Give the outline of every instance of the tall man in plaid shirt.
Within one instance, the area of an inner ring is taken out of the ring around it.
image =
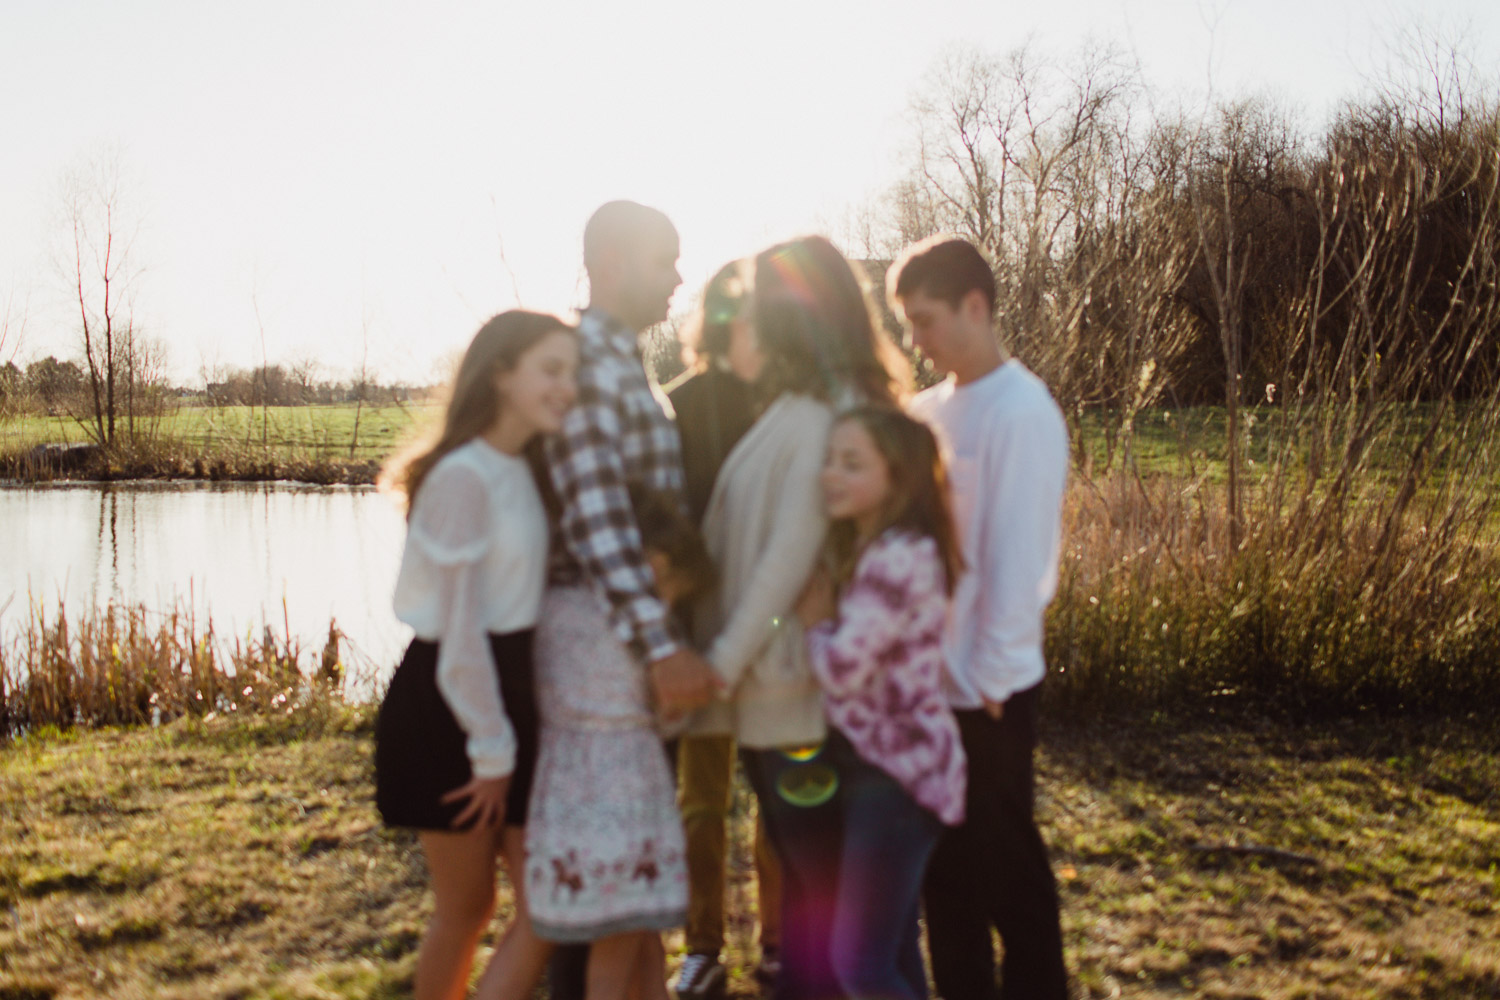
[[[679,435],[647,382],[638,341],[640,332],[666,319],[670,297],[682,281],[676,267],[680,245],[676,229],[662,212],[628,201],[614,201],[599,208],[584,228],[584,261],[590,284],[590,301],[578,324],[581,354],[577,403],[566,418],[561,433],[546,441],[545,453],[551,481],[561,505],[559,530],[553,541],[548,581],[553,586],[589,583],[609,600],[613,633],[647,668],[659,707],[669,713],[683,712],[707,703],[714,693],[715,674],[695,652],[679,643],[668,625],[668,609],[659,601],[627,491],[632,487],[680,496],[683,482]],[[561,947],[551,968],[554,998],[581,997],[586,947]]]
[[[665,319],[672,294],[682,281],[676,267],[679,250],[678,233],[664,214],[632,202],[618,201],[604,204],[589,220],[584,235],[585,268],[590,280],[590,303],[579,321],[581,356],[577,403],[566,418],[561,433],[547,440],[545,453],[553,486],[561,503],[560,532],[554,540],[548,580],[553,587],[588,582],[609,599],[614,633],[648,668],[658,703],[666,711],[685,711],[706,703],[713,694],[713,672],[695,652],[681,645],[668,626],[668,609],[658,600],[628,493],[630,487],[681,496],[683,475],[678,432],[650,388],[637,340],[641,331]]]

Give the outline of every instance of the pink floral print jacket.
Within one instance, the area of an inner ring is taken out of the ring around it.
[[[942,641],[948,604],[940,555],[932,538],[892,528],[869,543],[838,603],[837,617],[815,625],[806,633],[810,662],[823,690],[827,720],[844,734],[862,758],[887,772],[920,804],[949,826],[963,822],[966,764],[957,725],[944,693]]]

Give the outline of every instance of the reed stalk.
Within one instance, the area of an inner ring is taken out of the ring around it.
[[[261,636],[225,637],[213,625],[180,608],[157,615],[142,605],[111,605],[79,614],[62,605],[53,612],[33,605],[16,634],[0,642],[0,739],[48,727],[59,729],[160,724],[184,716],[207,717],[232,714],[282,716],[314,726],[330,722],[352,704],[351,692],[374,691],[375,667],[360,656],[331,622],[328,640],[321,649],[309,650],[287,628],[280,636],[267,626]]]

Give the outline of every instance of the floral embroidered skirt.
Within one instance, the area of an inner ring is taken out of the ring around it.
[[[535,656],[541,737],[527,829],[526,889],[534,930],[543,939],[561,943],[584,942],[632,930],[664,930],[683,924],[688,894],[683,835],[672,774],[650,710],[645,669],[612,634],[603,600],[585,588],[554,588],[546,595],[537,626]]]

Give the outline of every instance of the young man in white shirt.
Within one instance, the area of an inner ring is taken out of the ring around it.
[[[1001,348],[994,329],[995,285],[990,265],[974,246],[958,238],[935,237],[909,248],[888,273],[888,298],[905,320],[911,344],[948,378],[914,398],[909,411],[930,424],[945,449],[966,570],[956,589],[944,646],[950,693],[969,763],[966,821],[943,836],[929,864],[923,894],[934,978],[939,994],[948,1000],[1066,1000],[1067,990],[1055,881],[1033,816],[1037,699],[1044,672],[1042,613],[1055,592],[1062,502],[1069,460],[1067,429],[1061,413],[1043,382]],[[1004,951],[997,990],[991,928],[999,931]]]

